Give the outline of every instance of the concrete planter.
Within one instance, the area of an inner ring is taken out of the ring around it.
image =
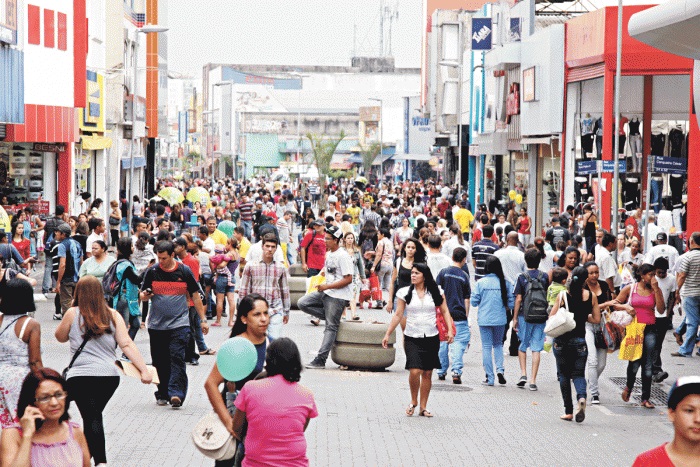
[[[298,309],[298,300],[306,294],[306,277],[292,276],[288,278],[291,303],[291,308]]]
[[[301,263],[295,263],[289,267],[289,275],[292,277],[306,277],[306,274],[303,269],[301,265]]]
[[[392,333],[389,342],[389,348],[384,349],[381,344],[383,338],[388,328],[388,323],[374,323],[350,321],[340,322],[340,324],[336,340],[331,352],[331,358],[336,364],[353,368],[373,370],[383,370],[394,364],[396,350],[394,346],[396,342],[396,332]]]

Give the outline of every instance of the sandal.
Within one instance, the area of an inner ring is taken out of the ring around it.
[[[423,416],[429,418],[433,417],[433,414],[431,413],[426,409],[421,409],[419,413],[420,416]]]
[[[360,319],[360,317],[356,315],[357,316],[353,316],[352,319],[354,321],[359,321]]]
[[[210,348],[204,351],[200,351],[199,354],[202,355],[215,355],[217,351]]]
[[[210,327],[221,327],[221,323],[219,322],[218,322],[211,323]]]
[[[641,406],[648,409],[654,409],[655,407],[655,405],[649,401],[647,400],[645,400],[641,402],[640,405]]]
[[[566,421],[573,421],[573,414],[567,414],[569,415],[564,415],[560,416],[560,419]]]
[[[622,392],[621,396],[623,401],[626,402],[628,402],[630,398],[631,390],[630,388],[625,387]]]
[[[409,404],[406,410],[406,415],[409,416],[413,416],[414,414],[415,409],[417,406],[418,405]]]

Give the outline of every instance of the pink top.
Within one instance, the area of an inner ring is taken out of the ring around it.
[[[651,325],[654,325],[656,320],[654,311],[656,306],[655,295],[653,292],[648,296],[643,296],[637,293],[637,284],[634,284],[630,292],[630,305],[635,309],[637,320],[640,323]]]
[[[79,424],[69,421],[67,422],[68,430],[68,435],[65,441],[48,444],[32,442],[30,461],[32,467],[53,467],[57,466],[68,467],[83,467],[83,454],[81,446],[75,438],[73,432],[74,428],[79,428]],[[22,433],[21,426],[17,424],[12,427],[17,429]]]
[[[306,455],[306,441],[304,435],[304,429],[307,419],[317,417],[318,413],[312,392],[301,384],[287,382],[281,374],[272,377],[248,382],[241,390],[235,401],[235,406],[246,414],[248,428],[245,444],[246,453],[242,466],[279,465],[305,467],[309,465]]]

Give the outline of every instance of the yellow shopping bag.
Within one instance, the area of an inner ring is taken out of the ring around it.
[[[310,277],[309,285],[307,290],[307,294],[310,294],[317,291],[318,286],[324,283],[325,283],[325,274],[324,276],[323,273]]]
[[[643,349],[645,324],[638,323],[636,315],[632,323],[626,327],[626,334],[620,346],[619,359],[631,361],[636,361],[642,357]]]

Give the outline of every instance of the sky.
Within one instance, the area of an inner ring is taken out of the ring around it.
[[[356,24],[357,56],[377,55],[380,38],[379,17],[381,0],[294,0],[290,1],[268,0],[209,0],[198,2],[187,0],[168,0],[168,50],[169,70],[201,76],[202,66],[207,63],[310,65],[338,65],[349,66],[353,51],[354,28]],[[398,19],[393,22],[393,53],[398,67],[420,67],[422,0],[384,0],[385,5],[394,5],[398,11]]]

